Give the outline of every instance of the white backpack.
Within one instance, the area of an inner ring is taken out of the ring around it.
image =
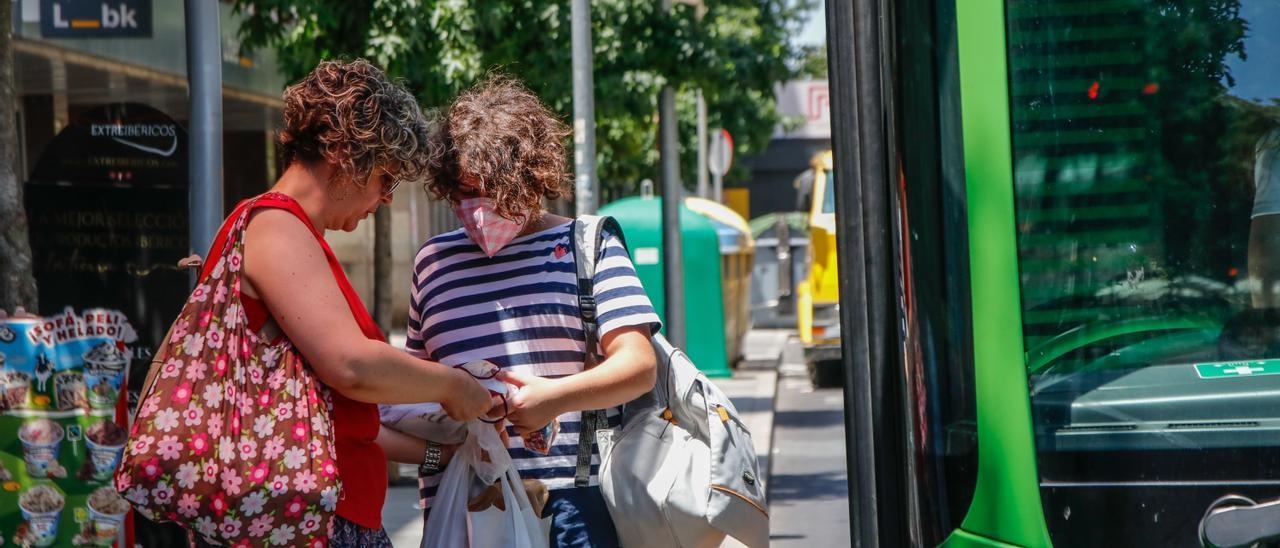
[[[601,458],[599,473],[602,491],[622,545],[627,548],[654,547],[719,547],[726,534],[753,548],[768,546],[769,524],[765,490],[751,436],[730,399],[701,373],[687,356],[659,334],[651,339],[658,359],[658,377],[653,391],[623,406],[623,426],[609,429],[602,411],[583,411],[582,432],[596,431],[596,436],[581,436],[575,482],[579,487],[589,484],[592,437],[596,438]],[[622,240],[621,226],[611,217],[581,216],[574,224],[573,242],[577,264],[579,300],[589,355],[598,354],[596,306],[591,287],[605,227]]]

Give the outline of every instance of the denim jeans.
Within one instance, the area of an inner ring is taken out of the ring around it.
[[[599,487],[589,487],[552,490],[544,511],[544,517],[552,517],[550,543],[552,547],[618,548],[619,543],[614,525]]]

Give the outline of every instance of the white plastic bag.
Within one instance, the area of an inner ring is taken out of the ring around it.
[[[501,482],[505,511],[494,507],[478,512],[468,512],[468,529],[472,548],[502,548],[506,547],[529,548],[547,547],[549,543],[550,524],[551,518],[541,519],[535,514],[522,483],[513,466],[509,468]]]
[[[422,547],[459,548],[548,548],[550,519],[543,520],[535,514],[518,473],[500,437],[492,426],[475,420],[467,423],[468,437],[444,471],[424,532]],[[474,492],[500,480],[505,510],[494,507],[478,512],[470,512],[467,505]],[[489,463],[482,459],[482,450],[489,455]]]

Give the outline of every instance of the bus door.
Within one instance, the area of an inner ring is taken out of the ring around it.
[[[1280,4],[1269,0],[858,0],[829,3],[833,125],[851,496],[874,504],[851,505],[853,536],[860,545],[907,544],[1058,546],[1244,546],[1280,538],[1280,285]],[[883,262],[892,263],[892,289],[881,284]],[[885,309],[885,290],[896,290],[895,309]]]
[[[1003,286],[985,288],[985,302],[1008,307],[1017,325],[980,326],[975,304],[974,340],[986,337],[997,363],[1018,356],[1028,390],[1035,466],[1044,530],[1055,545],[1197,546],[1205,534],[1216,542],[1243,545],[1280,535],[1280,514],[1261,519],[1247,507],[1280,499],[1280,62],[1280,3],[1270,0],[983,1],[958,3],[960,73],[972,250],[1005,257],[973,257],[975,280],[980,259]],[[1004,397],[978,387],[979,416]],[[1001,451],[1017,466],[1023,446],[981,446],[980,451]],[[1002,79],[991,67],[1007,60]]]

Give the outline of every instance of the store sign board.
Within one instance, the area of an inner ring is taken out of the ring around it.
[[[791,121],[792,125],[779,125],[775,130],[774,138],[829,139],[831,135],[830,114],[830,98],[827,80],[797,80],[780,84],[775,91],[775,96],[778,113]]]
[[[76,309],[105,308],[122,311],[138,331],[137,347],[131,352],[139,360],[147,360],[180,310],[190,290],[189,272],[177,269],[176,262],[189,254],[187,139],[185,130],[164,113],[143,104],[109,104],[88,110],[60,132],[44,150],[24,191],[34,265],[42,311],[49,313],[69,306]],[[141,378],[129,378],[131,388]]]
[[[139,38],[148,38],[152,36],[152,0],[41,0],[40,8],[41,34],[43,38],[112,38],[116,37]]]
[[[139,186],[150,188],[187,186],[187,137],[185,129],[167,115],[149,106],[136,103],[114,103],[90,109],[61,131],[42,153],[31,176],[31,181],[42,184],[67,183],[81,185]]]
[[[71,307],[77,310],[103,308],[119,311],[136,330],[137,340],[128,344],[133,363],[126,380],[131,404],[136,402],[152,355],[190,293],[190,274],[175,264],[189,253],[188,142],[187,132],[168,115],[147,105],[132,103],[113,103],[89,109],[72,121],[43,150],[24,192],[40,304],[45,314]],[[156,526],[135,515],[135,540],[142,546],[184,546],[186,536],[179,527]],[[67,516],[83,510],[76,493],[65,491]],[[67,440],[73,439],[77,425],[66,425]],[[63,523],[64,531],[74,532],[76,527]]]

